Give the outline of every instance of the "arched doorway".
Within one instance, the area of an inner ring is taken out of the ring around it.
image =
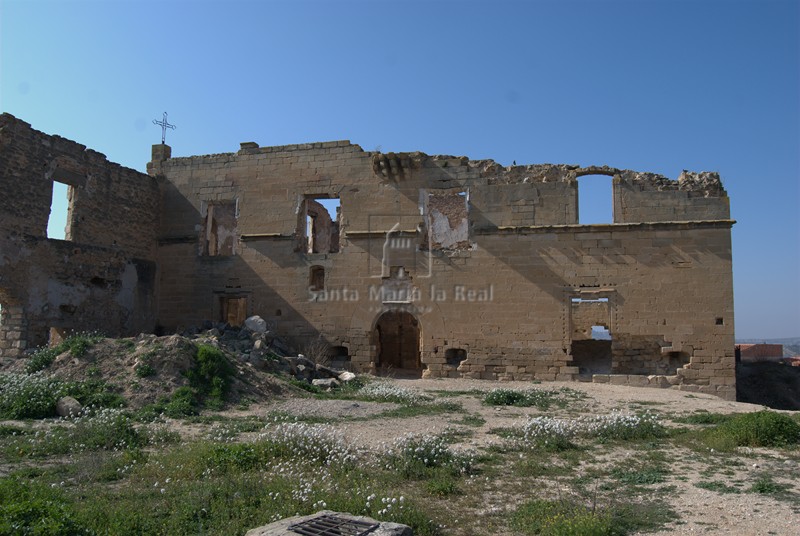
[[[420,329],[418,320],[410,313],[403,311],[390,311],[382,314],[378,319],[375,326],[373,336],[377,350],[375,363],[377,369],[385,371],[410,372],[419,373],[422,368],[420,356]]]

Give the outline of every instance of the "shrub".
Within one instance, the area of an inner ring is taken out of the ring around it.
[[[737,415],[728,421],[707,432],[709,439],[725,444],[732,444],[736,446],[759,447],[786,447],[800,443],[800,424],[784,414],[766,410],[757,412]]]
[[[223,352],[212,346],[203,344],[198,347],[195,366],[187,372],[187,376],[192,386],[201,394],[221,402],[228,391],[230,380],[234,372],[234,368],[229,362]]]

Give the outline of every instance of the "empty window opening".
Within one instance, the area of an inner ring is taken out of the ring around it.
[[[245,320],[247,317],[247,297],[220,297],[220,321],[234,327],[239,327],[243,325]]]
[[[230,256],[236,253],[238,206],[237,201],[225,201],[221,202],[209,202],[206,207],[206,212],[203,227],[201,245],[201,254],[207,256]]]
[[[324,267],[320,266],[311,266],[309,274],[309,289],[312,291],[319,291],[324,290],[325,286],[325,271]]]
[[[578,178],[578,222],[583,225],[600,224],[608,224],[613,223],[613,178],[605,175],[587,175]]]
[[[300,213],[298,234],[301,238],[302,248],[308,254],[320,253],[333,253],[339,251],[339,233],[341,213],[339,198],[315,197],[311,196],[303,200]]]
[[[467,358],[467,352],[465,349],[455,348],[450,348],[445,351],[445,357],[447,365],[454,366],[459,366],[461,362],[465,361]]]
[[[718,325],[724,325],[724,321],[722,317],[717,317],[715,320],[715,324]]]
[[[50,211],[47,228],[47,238],[54,239],[71,240],[70,217],[71,207],[70,202],[72,195],[72,186],[57,181],[53,181],[53,187]]]
[[[275,316],[282,316],[282,311],[281,309],[277,309],[275,313]]]
[[[418,321],[413,315],[407,312],[400,312],[390,311],[381,315],[376,324],[373,334],[373,339],[377,350],[376,361],[376,366],[384,371],[405,371],[417,375],[421,372],[422,366],[420,356],[420,330]]]
[[[607,327],[601,326],[596,325],[591,327],[591,336],[592,340],[610,341],[611,337],[610,333]]]
[[[584,299],[586,298],[573,298],[571,299],[572,303],[608,303],[608,298]]]

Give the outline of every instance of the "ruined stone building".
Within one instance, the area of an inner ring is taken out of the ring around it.
[[[155,145],[145,174],[108,162],[104,156],[75,142],[41,133],[8,114],[0,116],[0,174],[4,196],[0,197],[0,352],[15,357],[72,329],[96,329],[115,336],[157,330],[174,331],[209,320],[239,324],[256,313],[299,348],[321,339],[329,345],[332,358],[360,371],[401,370],[436,376],[501,379],[579,380],[675,388],[735,398],[730,202],[717,174],[684,172],[675,181],[656,174],[610,168],[544,164],[504,167],[492,161],[414,153],[372,153],[346,141],[267,147],[245,142],[235,153],[174,158],[168,145]],[[578,220],[578,178],[586,175],[607,175],[613,183],[613,223],[583,226]],[[65,241],[45,238],[54,181],[69,185],[69,222]]]

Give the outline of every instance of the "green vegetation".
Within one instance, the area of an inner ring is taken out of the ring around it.
[[[9,419],[44,418],[56,416],[56,404],[59,398],[66,396],[74,396],[83,406],[112,407],[122,407],[126,401],[118,394],[113,392],[113,386],[103,381],[94,379],[78,382],[70,382],[38,372],[31,374],[16,374],[12,373],[0,374],[0,418]]]
[[[582,392],[565,387],[565,388],[546,390],[533,388],[525,390],[519,390],[503,388],[499,388],[491,390],[484,396],[483,401],[486,405],[499,406],[536,407],[543,410],[548,409],[552,406],[563,408],[567,406],[569,402],[586,397]]]
[[[205,402],[207,406],[216,409],[220,409],[224,403],[225,396],[228,392],[234,369],[222,351],[210,345],[200,344],[196,356],[196,365],[186,373],[191,385],[198,393],[206,398]]]
[[[154,368],[150,365],[146,363],[141,363],[135,367],[135,373],[138,377],[143,378],[153,376],[156,372]]]
[[[702,412],[697,412],[687,416],[679,417],[675,417],[671,419],[673,422],[686,424],[707,425],[716,425],[730,420],[734,416],[716,413],[712,413],[701,411]]]
[[[56,357],[65,352],[69,351],[72,356],[78,358],[82,357],[91,346],[100,341],[103,337],[96,333],[77,333],[68,337],[56,346],[39,349],[32,355],[26,366],[27,373],[35,373],[48,367],[52,364]]]
[[[800,443],[800,424],[788,416],[772,411],[761,411],[736,415],[711,429],[703,431],[702,440],[708,447],[720,450],[729,450],[736,447],[789,447]]]

